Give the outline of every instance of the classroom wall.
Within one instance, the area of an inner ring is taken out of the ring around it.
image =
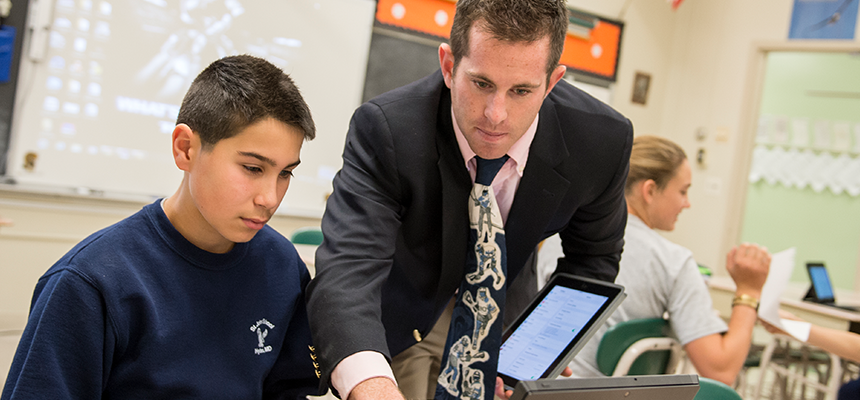
[[[755,42],[786,42],[793,2],[789,0],[764,0],[752,2],[741,0],[685,0],[676,11],[665,2],[640,0],[595,2],[586,0],[568,0],[573,6],[623,20],[625,24],[618,80],[613,87],[612,106],[631,119],[636,135],[660,135],[679,143],[692,159],[700,147],[706,151],[706,164],[693,167],[693,187],[690,193],[692,208],[682,212],[674,232],[663,232],[664,236],[692,250],[698,262],[712,267],[717,275],[725,275],[724,253],[739,240],[741,216],[731,199],[744,193],[745,179],[738,179],[749,155],[739,150],[748,134],[743,119],[745,99],[750,96],[748,72]],[[651,91],[646,105],[631,103],[633,77],[637,70],[651,74]],[[697,131],[705,134],[705,140],[696,140]]]
[[[763,41],[786,41],[793,2],[789,0],[764,0],[751,2],[743,0],[690,0],[682,3],[677,12],[669,60],[668,82],[661,116],[663,135],[679,143],[692,158],[700,147],[706,151],[706,163],[704,167],[693,166],[693,185],[689,194],[692,207],[682,213],[674,231],[664,235],[669,239],[691,249],[697,261],[714,269],[716,274],[725,275],[725,252],[738,241],[740,216],[733,208],[732,196],[742,196],[746,181],[737,170],[744,167],[749,154],[740,154],[747,133],[743,115],[749,81],[748,72],[754,44]],[[699,129],[707,135],[703,141],[696,141],[696,133]]]
[[[834,286],[845,289],[853,289],[858,261],[858,247],[860,240],[860,197],[852,196],[845,192],[835,193],[827,188],[817,193],[810,185],[801,188],[777,182],[772,183],[762,180],[748,185],[741,240],[760,243],[776,251],[795,246],[797,250],[792,281],[809,282],[804,263],[811,261],[826,262]],[[856,159],[860,148],[860,142],[851,134],[848,151],[829,151],[815,148],[815,126],[818,122],[847,123],[851,128],[860,123],[860,99],[834,96],[811,96],[808,91],[838,91],[860,93],[860,55],[821,53],[780,52],[769,54],[759,114],[765,116],[760,141],[764,148],[810,150],[821,156],[826,153],[836,157],[844,153]],[[788,122],[784,141],[775,126],[778,119]],[[793,126],[796,121],[807,127],[806,136]],[[835,142],[835,132],[827,131],[833,135],[830,143]],[[804,144],[803,137],[810,140]]]
[[[612,106],[632,121],[636,135],[660,135],[663,131],[662,111],[665,101],[670,68],[669,59],[672,49],[672,37],[677,20],[677,15],[666,2],[634,0],[625,9],[620,1],[605,1],[568,0],[569,5],[582,8],[606,17],[623,21],[625,25],[622,35],[621,53],[618,68],[618,79],[612,86]],[[651,80],[646,105],[631,102],[635,74],[639,71],[650,74]],[[616,14],[601,14],[605,11]]]

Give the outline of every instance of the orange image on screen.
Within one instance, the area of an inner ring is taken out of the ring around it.
[[[565,41],[564,49],[559,63],[576,70],[614,81],[617,65],[622,28],[622,23],[595,18],[596,24],[589,34],[589,39],[584,39],[568,34]],[[378,0],[376,18],[380,23],[445,38],[449,37],[456,4],[451,0]]]
[[[590,39],[586,40],[569,35],[566,36],[564,51],[559,62],[569,67],[594,74],[605,78],[614,79],[616,70],[621,32],[621,26],[603,21],[598,21],[595,27],[591,30]]]
[[[449,37],[455,11],[455,3],[447,0],[378,0],[376,18],[379,22],[425,33],[445,38]]]

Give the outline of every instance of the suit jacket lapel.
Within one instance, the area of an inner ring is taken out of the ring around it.
[[[471,179],[465,167],[465,163],[458,146],[452,124],[450,95],[447,89],[442,89],[438,113],[436,132],[437,136],[437,150],[439,154],[438,166],[442,184],[442,258],[443,262],[440,279],[437,299],[442,299],[447,303],[451,295],[459,286],[464,276],[469,228],[469,219],[467,203],[469,194],[472,188]]]
[[[570,186],[570,181],[553,168],[569,156],[556,113],[554,103],[547,99],[541,109],[538,128],[530,149],[527,164],[518,188],[505,226],[509,283],[517,275],[536,245],[542,238],[544,230]]]

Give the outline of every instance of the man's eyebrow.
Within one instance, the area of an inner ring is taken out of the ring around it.
[[[479,73],[474,73],[466,71],[466,74],[473,78],[479,79],[487,82],[494,85],[496,84],[491,80],[485,76]],[[536,89],[541,87],[542,83],[533,84],[531,83],[522,83],[514,85],[515,88],[519,88]]]

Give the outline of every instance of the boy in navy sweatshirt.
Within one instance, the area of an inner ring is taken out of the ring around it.
[[[185,175],[175,194],[150,204],[137,213],[88,237],[53,265],[37,283],[28,320],[2,394],[2,399],[224,399],[299,398],[316,393],[318,384],[304,300],[304,289],[311,276],[290,242],[266,225],[288,189],[293,169],[298,166],[302,141],[314,139],[315,129],[309,109],[291,78],[269,62],[252,56],[230,56],[211,63],[194,81],[183,100],[172,137],[173,159]]]

